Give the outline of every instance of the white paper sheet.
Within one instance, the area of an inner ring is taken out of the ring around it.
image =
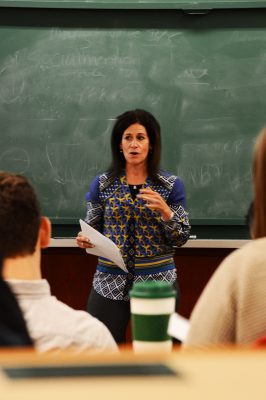
[[[173,313],[170,317],[168,327],[168,335],[169,335],[181,341],[182,342],[184,342],[187,336],[189,328],[189,320],[188,320],[182,316],[177,313]]]
[[[91,243],[95,244],[95,247],[86,249],[86,252],[92,254],[106,258],[110,260],[120,267],[123,271],[128,272],[123,259],[120,251],[113,241],[106,237],[82,220],[79,220],[80,223],[82,234],[90,239]]]

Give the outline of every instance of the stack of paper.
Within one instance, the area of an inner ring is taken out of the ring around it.
[[[81,228],[82,234],[88,238],[93,243],[95,247],[86,249],[86,252],[92,254],[103,257],[113,262],[124,271],[128,272],[123,259],[121,253],[119,249],[115,244],[115,243],[95,229],[82,220],[79,220]]]

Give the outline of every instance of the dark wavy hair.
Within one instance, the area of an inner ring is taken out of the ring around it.
[[[34,253],[38,237],[40,222],[40,207],[34,190],[28,181],[26,177],[6,172],[0,172],[0,252],[2,255],[3,259],[16,257]]]
[[[145,127],[150,141],[151,150],[148,155],[147,166],[149,176],[156,181],[156,174],[158,173],[160,165],[161,147],[161,131],[159,123],[152,114],[147,111],[140,109],[136,109],[134,110],[127,111],[117,117],[112,131],[111,138],[112,162],[109,171],[115,177],[121,174],[125,167],[125,159],[123,153],[120,152],[120,145],[124,131],[132,124],[138,123]]]
[[[253,216],[251,233],[253,239],[264,237],[266,236],[266,126],[261,132],[256,141],[254,152],[253,161],[253,174],[254,196]]]

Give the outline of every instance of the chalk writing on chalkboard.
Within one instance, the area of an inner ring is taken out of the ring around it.
[[[71,11],[71,18],[65,10],[48,10],[43,14],[38,10],[27,10],[27,21],[42,20],[42,24],[21,22],[15,17],[13,24],[4,23],[4,16],[11,21],[16,11],[2,9],[4,15],[0,17],[1,36],[6,43],[0,50],[0,168],[26,174],[35,186],[40,197],[43,212],[56,220],[65,219],[76,221],[85,214],[84,197],[94,176],[106,170],[110,162],[110,134],[115,117],[126,110],[138,107],[151,111],[161,123],[163,148],[162,167],[180,176],[185,184],[190,215],[191,219],[242,219],[251,198],[251,161],[254,138],[264,124],[265,112],[266,24],[243,29],[230,13],[223,11],[222,17],[213,12],[201,18],[193,18],[181,12],[163,14],[153,11],[147,23],[143,12],[120,12],[120,18],[113,18],[114,14],[106,14],[103,24],[101,12]]]

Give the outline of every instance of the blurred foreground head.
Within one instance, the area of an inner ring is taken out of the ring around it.
[[[261,132],[258,137],[255,144],[253,159],[253,174],[254,196],[253,212],[252,229],[252,238],[256,239],[257,238],[266,237],[266,126]]]
[[[14,258],[18,256],[23,256],[33,254],[36,246],[41,220],[39,203],[35,192],[26,177],[6,172],[0,172],[0,250],[3,260],[7,258]]]

